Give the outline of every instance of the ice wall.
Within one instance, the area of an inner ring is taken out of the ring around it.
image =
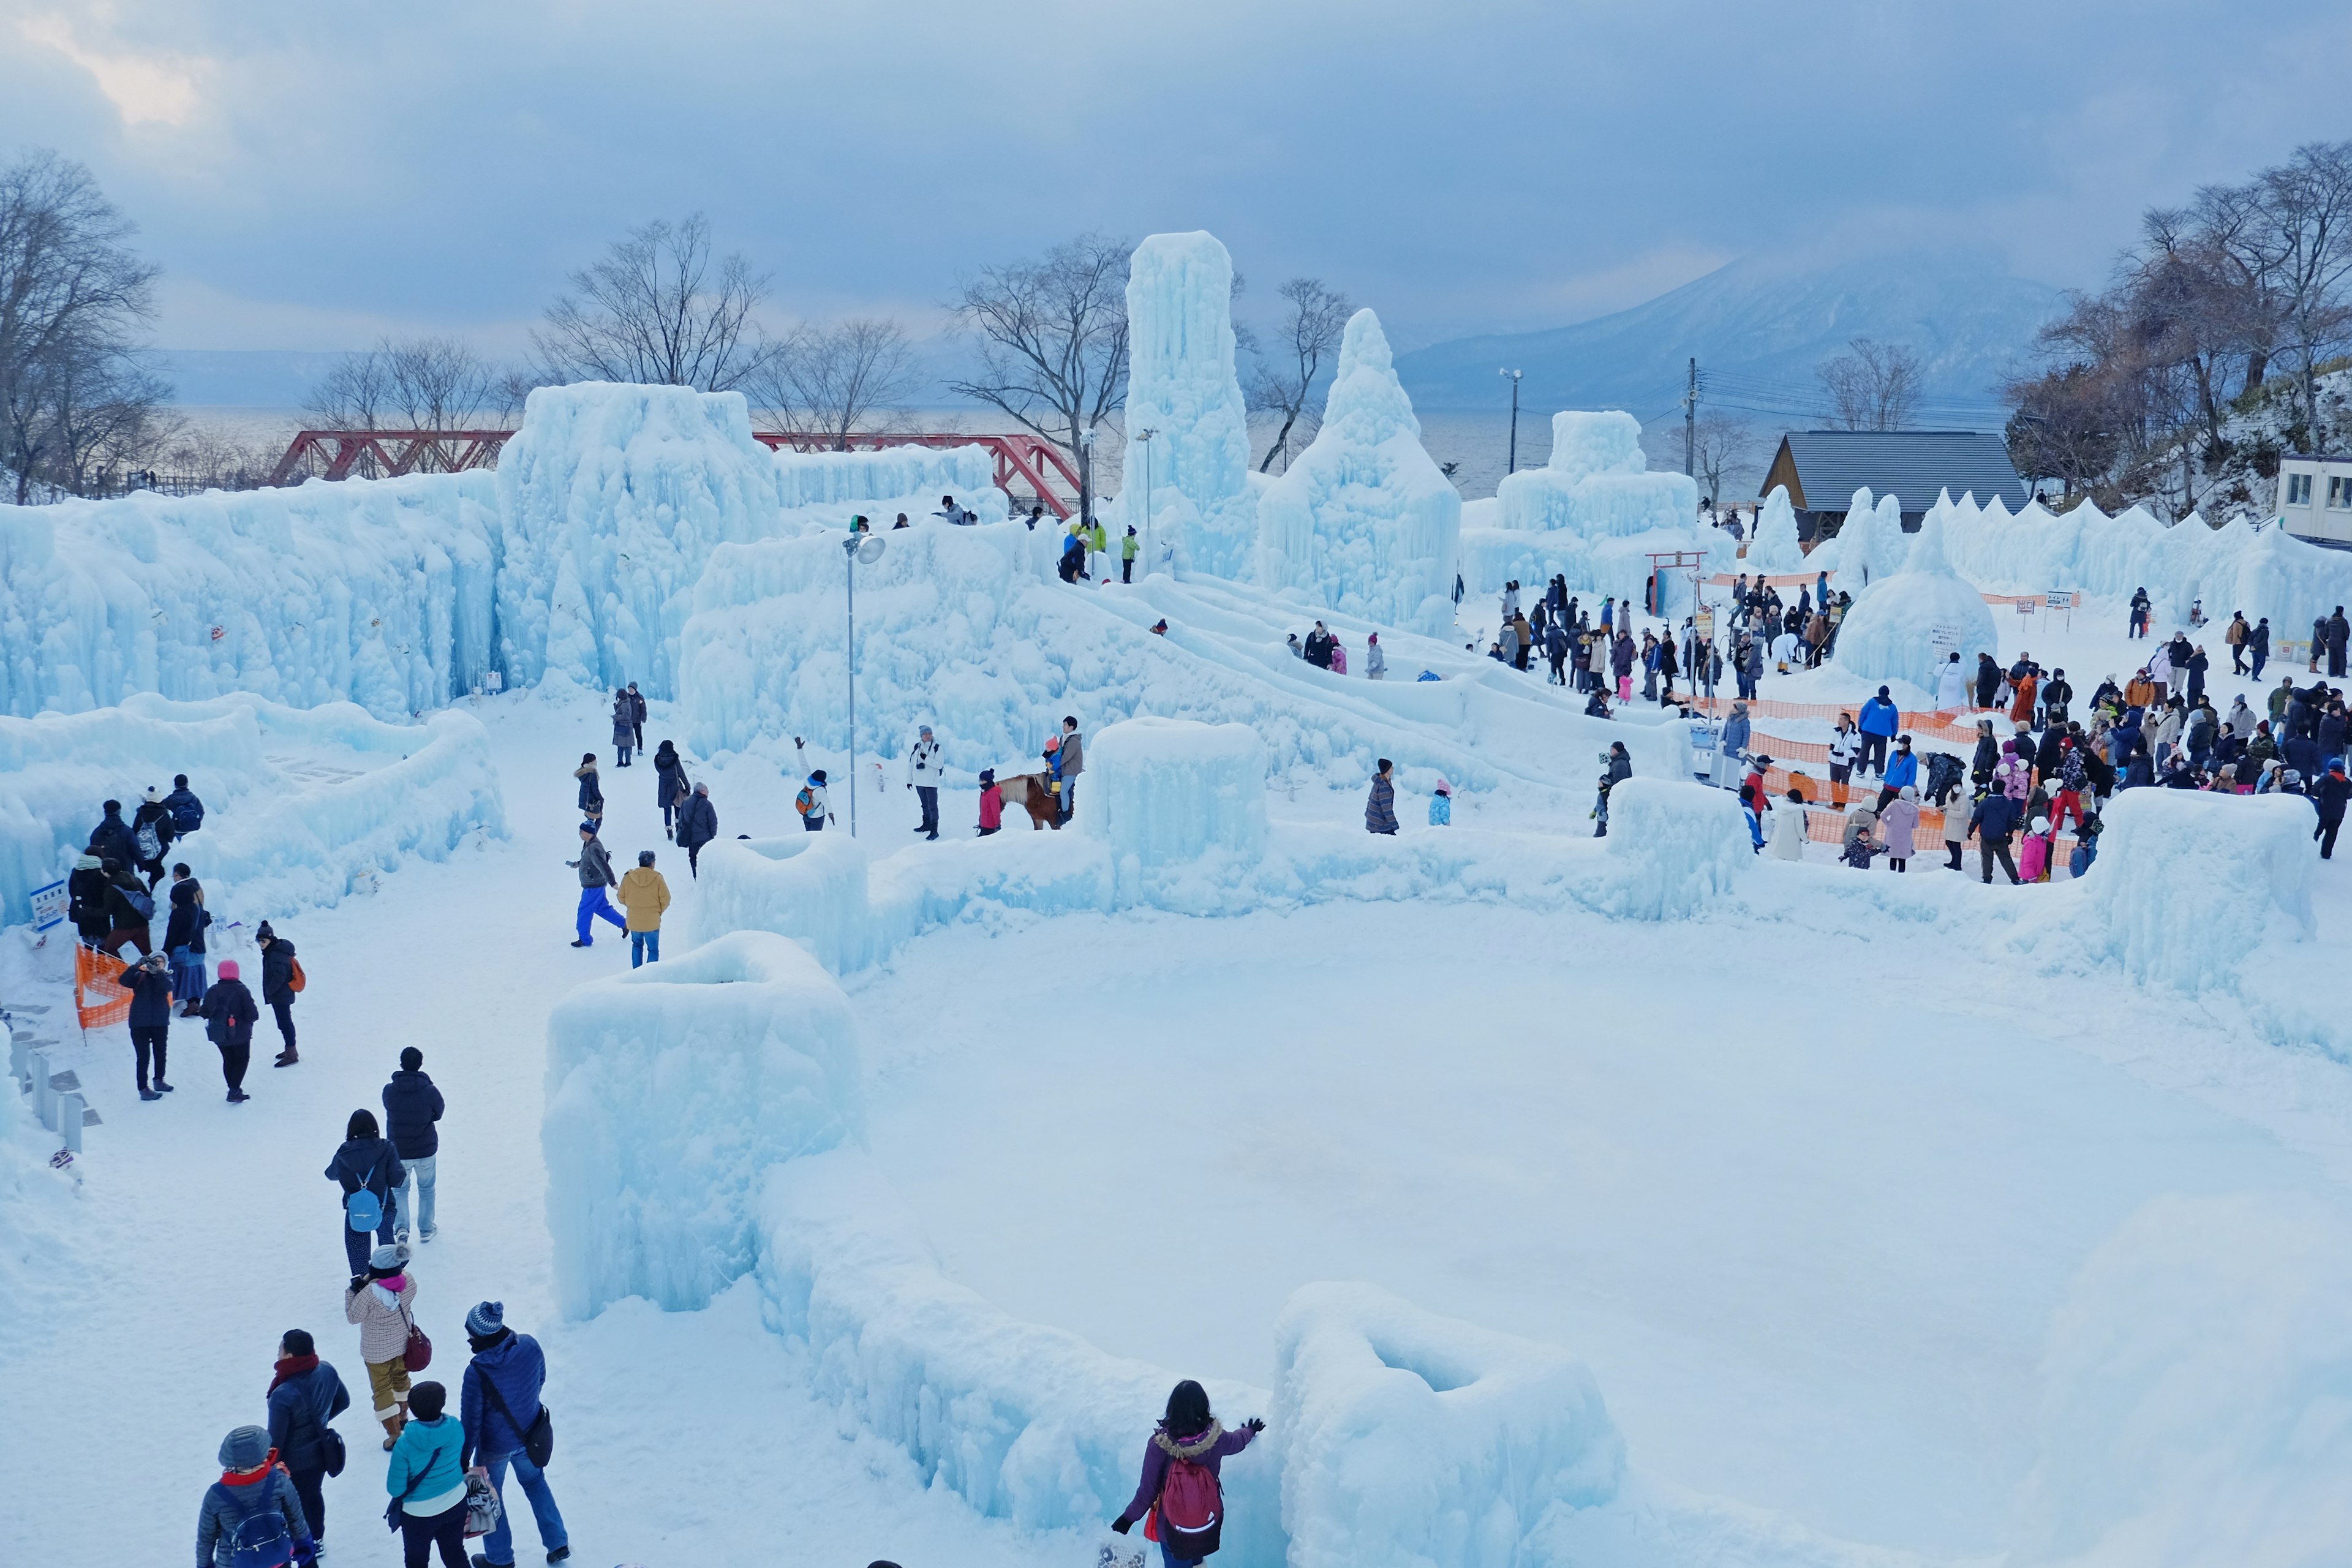
[[[910,511],[910,520],[937,510],[940,495],[954,494],[960,505],[980,508],[989,493],[1003,499],[993,484],[993,457],[985,447],[971,446],[945,448],[898,447],[869,451],[804,453],[781,447],[771,454],[781,507],[795,509],[904,498],[927,501],[920,512]],[[888,527],[886,517],[877,526]]]
[[[510,684],[533,684],[550,668],[604,690],[631,680],[655,699],[675,696],[677,640],[691,605],[693,588],[717,544],[773,536],[781,528],[778,465],[751,437],[747,407],[740,393],[701,394],[689,388],[587,383],[531,392],[521,428],[501,452],[496,484],[505,524],[505,552],[497,589],[501,657]]]
[[[1420,444],[1420,425],[1394,372],[1389,346],[1374,312],[1363,309],[1348,322],[1322,425],[1313,443],[1265,491],[1258,506],[1258,579],[1269,588],[1296,590],[1307,602],[1437,636],[1448,630],[1454,616],[1450,594],[1460,531],[1461,497]]]
[[[1125,423],[1129,437],[1118,516],[1144,534],[1145,469],[1150,468],[1150,526],[1157,549],[1171,543],[1192,569],[1232,579],[1248,574],[1256,541],[1256,500],[1249,483],[1250,446],[1244,402],[1235,374],[1235,338],[1231,322],[1233,265],[1225,247],[1206,231],[1148,236],[1133,253],[1127,291],[1129,366]]]
[[[1641,604],[1651,571],[1651,552],[1706,549],[1709,572],[1731,568],[1728,538],[1697,527],[1697,484],[1685,475],[1647,473],[1638,422],[1623,412],[1564,411],[1554,416],[1554,451],[1547,466],[1507,476],[1497,488],[1499,527],[1462,531],[1459,569],[1468,590],[1484,595],[1513,579],[1532,588],[1559,574],[1580,595],[1612,595]]]
[[[1553,1512],[1606,1505],[1617,1493],[1624,1461],[1624,1446],[1587,1368],[1555,1349],[1433,1315],[1370,1285],[1318,1284],[1294,1292],[1276,1328],[1277,1384],[1271,1422],[1286,1441],[1282,1496],[1291,1568],[1512,1568],[1528,1559],[1532,1536]]]
[[[504,836],[503,805],[485,730],[470,713],[446,710],[408,726],[383,723],[350,703],[296,710],[241,693],[200,702],[175,702],[145,694],[98,712],[0,720],[0,925],[26,920],[30,889],[64,877],[110,797],[124,802],[126,819],[147,785],[170,791],[173,773],[185,772],[208,811],[201,831],[172,846],[170,860],[185,860],[204,883],[215,921],[247,923],[340,902],[360,870],[392,870],[408,855],[440,861],[472,837]]]
[[[1855,597],[1839,630],[1832,658],[1839,668],[1870,681],[1905,680],[1934,697],[1948,654],[1958,651],[1964,669],[1975,670],[1979,652],[2000,653],[1992,616],[1977,587],[1949,570],[1944,552],[1948,512],[1942,506],[1929,510],[1899,570],[1875,574],[1867,586],[1857,586],[1859,576],[1842,568],[1836,583]],[[1887,523],[1873,516],[1861,541],[1875,558]]]
[[[860,1072],[855,1025],[847,999],[834,978],[800,946],[770,932],[745,931],[572,991],[550,1016],[541,1139],[548,1176],[546,1202],[558,1299],[567,1317],[584,1320],[622,1297],[643,1296],[666,1310],[697,1310],[756,1264],[761,1245],[760,1195],[771,1166],[849,1142],[861,1125]]]
[[[1254,730],[1244,724],[1209,725],[1189,721],[1142,717],[1118,722],[1098,732],[1088,749],[1085,780],[1089,805],[1081,826],[1108,846],[1122,884],[1136,884],[1173,866],[1189,866],[1209,855],[1229,856],[1246,863],[1263,855],[1266,838],[1265,792],[1267,750]]]
[[[2336,1561],[2352,1537],[2352,1422],[2346,1419],[2346,1391],[2352,1386],[2352,1325],[2341,1307],[2352,1291],[2352,1231],[2338,1212],[2305,1194],[2265,1192],[2161,1198],[2137,1212],[2089,1258],[2053,1321],[2043,1357],[2039,1461],[2021,1489],[2006,1563],[2012,1568],[2175,1568],[2226,1563],[2251,1568],[2300,1568]]]
[[[491,476],[469,473],[167,498],[151,494],[30,508],[0,506],[0,710],[25,718],[49,709],[72,713],[111,705],[138,691],[194,700],[240,689],[298,707],[349,700],[388,720],[438,707],[474,686],[492,665],[492,591],[499,520]]]
[[[1613,875],[1601,908],[1623,917],[1654,921],[1684,918],[1732,893],[1754,860],[1752,839],[1733,793],[1689,782],[1685,779],[1638,777],[1619,783],[1610,793],[1610,832],[1605,843]]]
[[[1758,510],[1754,533],[1742,562],[1742,569],[1751,574],[1792,574],[1808,568],[1808,560],[1800,539],[1795,511],[1785,487],[1775,485]]]

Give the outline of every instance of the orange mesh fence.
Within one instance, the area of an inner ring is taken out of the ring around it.
[[[1983,716],[2000,717],[2000,710],[1970,709],[1949,710],[1907,710],[1899,712],[1900,726],[1914,735],[1972,745],[1976,738],[1975,721]],[[1744,700],[1752,717],[1814,720],[1833,723],[1842,716],[1858,715],[1860,704],[1804,704],[1761,699]],[[1693,696],[1683,700],[1696,711],[1713,714],[1727,713],[1734,698]],[[1794,746],[1799,742],[1782,742],[1783,745]]]
[[[1791,787],[1797,788],[1809,806],[1805,813],[1807,835],[1811,841],[1838,844],[1843,842],[1846,808],[1857,795],[1874,805],[1878,793],[1877,785],[1843,786],[1775,767],[1765,772],[1765,785],[1769,800],[1776,809],[1790,809],[1785,796]],[[1922,805],[1913,837],[1912,855],[1940,853],[1945,847],[1946,813]],[[2077,840],[2063,831],[2055,839],[2050,861],[2053,868],[2067,865]],[[1980,847],[1973,834],[1965,842],[1972,854]],[[2012,837],[2013,855],[2019,839]]]
[[[131,994],[114,982],[127,966],[120,960],[77,942],[75,966],[75,1000],[80,1028],[87,1030],[126,1020],[131,1007]]]

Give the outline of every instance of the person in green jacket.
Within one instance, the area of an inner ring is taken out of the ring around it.
[[[433,1548],[437,1544],[444,1568],[468,1568],[465,1542],[467,1482],[461,1462],[464,1431],[461,1422],[446,1415],[446,1393],[445,1385],[430,1381],[416,1384],[410,1392],[410,1417],[388,1462],[386,1490],[399,1503],[404,1568],[426,1568]]]
[[[1138,553],[1139,544],[1135,528],[1130,524],[1126,530],[1121,545],[1122,569],[1122,583],[1131,583],[1133,567]]]

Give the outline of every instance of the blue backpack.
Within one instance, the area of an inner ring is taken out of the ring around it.
[[[383,1223],[383,1209],[381,1201],[372,1190],[363,1186],[346,1195],[346,1208],[350,1227],[356,1232],[373,1232]]]
[[[229,1568],[285,1568],[292,1560],[293,1545],[282,1510],[277,1504],[278,1479],[273,1474],[250,1489],[259,1494],[262,1502],[227,1530],[226,1539]]]
[[[165,799],[172,814],[176,834],[183,837],[200,830],[205,811],[200,800],[190,792],[181,791]]]

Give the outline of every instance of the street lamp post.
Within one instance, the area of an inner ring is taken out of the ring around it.
[[[1524,374],[1524,370],[1504,369],[1497,373],[1508,378],[1511,384],[1511,415],[1508,467],[1506,472],[1516,473],[1516,432],[1519,398],[1519,384]]]
[[[856,765],[856,731],[855,699],[855,637],[854,597],[855,566],[860,563],[870,563],[878,559],[886,546],[884,535],[869,532],[855,532],[843,542],[846,571],[846,673],[849,737],[847,779],[850,795],[850,830],[854,838],[856,833],[856,802],[858,783]]]

